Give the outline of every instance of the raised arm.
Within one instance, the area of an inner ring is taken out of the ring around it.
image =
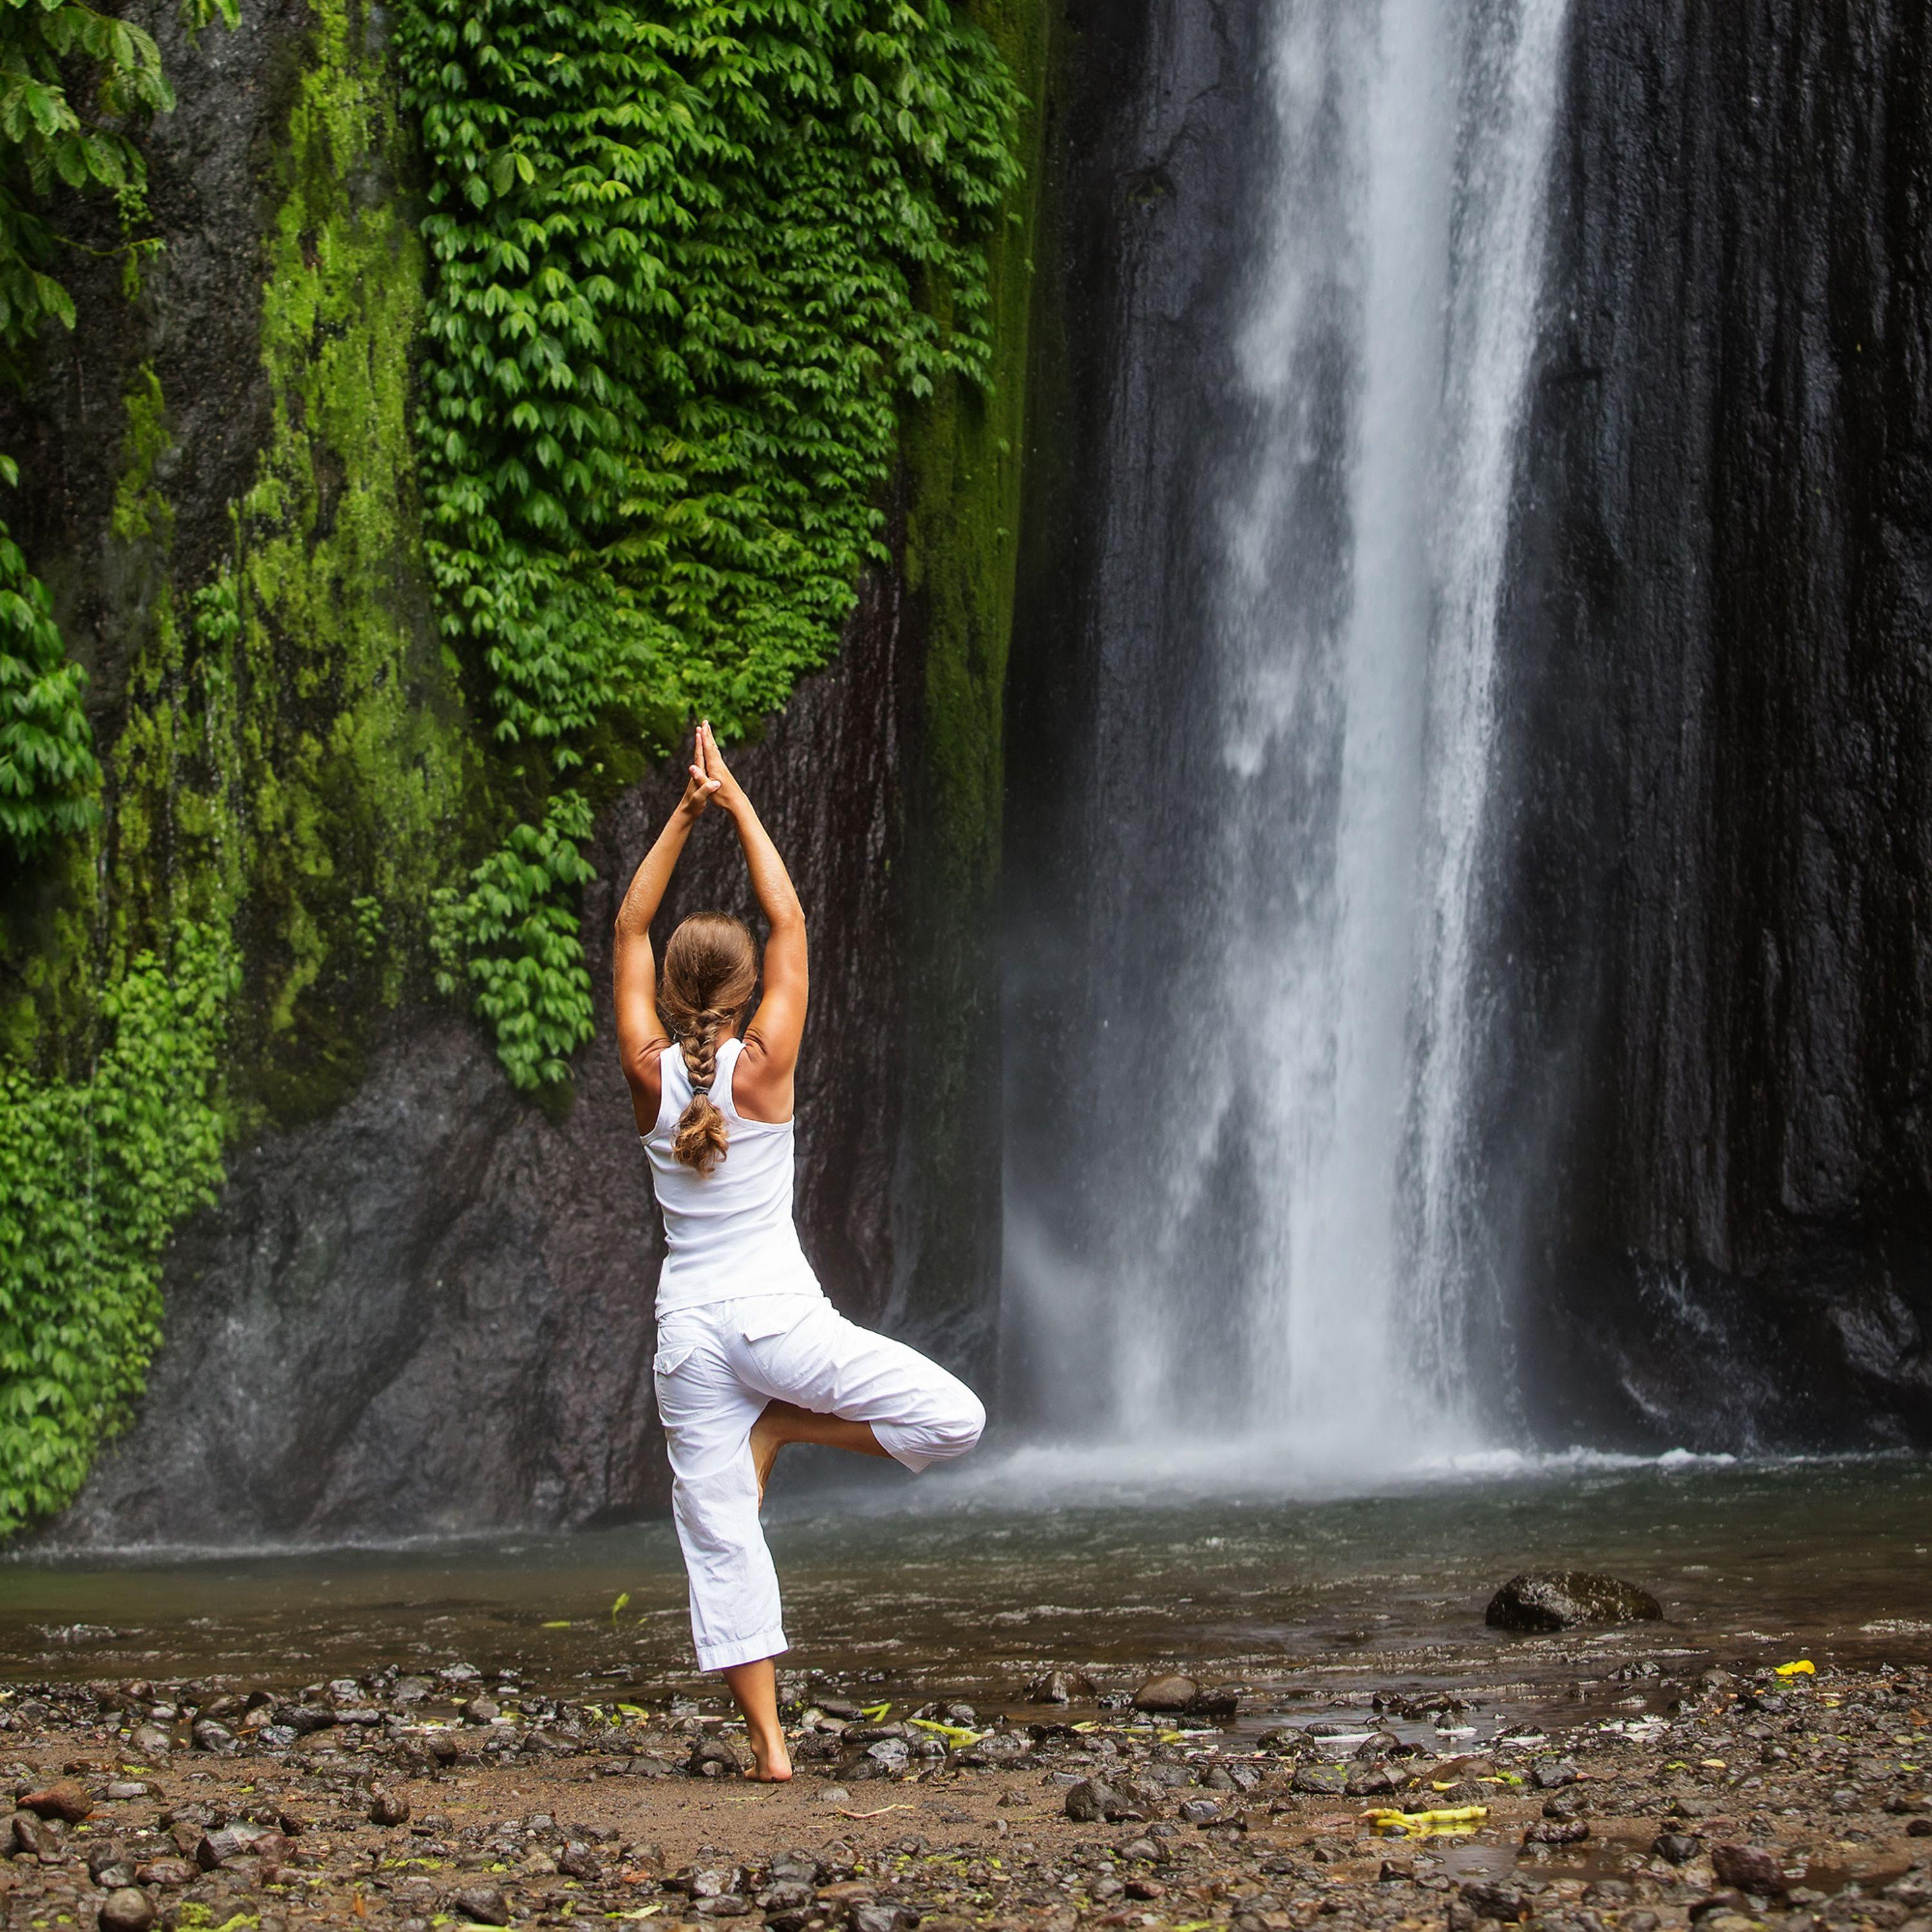
[[[648,934],[693,824],[721,790],[721,782],[706,772],[701,742],[695,748],[683,796],[636,872],[616,916],[614,956],[615,1010],[621,1065],[629,1087],[640,1132],[648,1134],[656,1124],[661,1096],[659,1055],[669,1042],[657,1010],[656,964]]]
[[[734,1100],[740,1111],[754,1120],[783,1122],[793,1116],[794,1076],[808,1005],[807,944],[803,912],[782,860],[748,800],[722,758],[708,724],[700,725],[697,746],[707,778],[717,784],[711,800],[732,818],[739,835],[754,895],[770,929],[763,959],[763,996],[745,1034],[745,1048],[734,1080]]]

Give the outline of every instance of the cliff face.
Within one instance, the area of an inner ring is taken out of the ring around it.
[[[1875,1444],[1932,1437],[1932,119],[1924,10],[1868,0],[1814,8],[1577,0],[1558,174],[1549,316],[1529,452],[1508,672],[1504,929],[1519,951],[1517,1050],[1497,1118],[1535,1120],[1556,1156],[1529,1190],[1528,1278],[1519,1320],[1526,1411],[1549,1433],[1730,1447]]]
[[[608,1008],[609,928],[622,886],[678,794],[669,778],[626,794],[600,826],[584,916],[598,997],[598,1035],[578,1058],[574,1102],[558,1120],[513,1094],[482,1032],[458,1014],[408,1008],[387,1021],[356,1094],[324,1118],[239,1150],[218,1204],[188,1225],[170,1260],[164,1340],[134,1428],[109,1449],[54,1534],[62,1544],[232,1540],[253,1535],[376,1535],[619,1520],[662,1506],[669,1494],[651,1384],[652,1294],[662,1249]],[[812,1041],[800,1081],[800,1220],[826,1290],[854,1317],[920,1330],[918,1202],[903,1172],[910,955],[904,798],[917,716],[920,646],[896,594],[881,586],[869,595],[835,670],[804,685],[764,742],[742,755],[742,776],[800,878],[814,938]],[[701,824],[664,916],[711,904],[752,914],[728,824]],[[985,1302],[986,1250],[953,1256],[926,1277]],[[974,1336],[952,1337],[969,1366]]]
[[[170,8],[149,10],[180,103],[146,136],[160,254],[133,304],[104,268],[81,290],[81,318],[0,425],[26,481],[8,514],[91,680],[90,710],[110,780],[107,820],[87,849],[0,878],[8,1045],[38,1076],[85,1073],[88,1005],[121,956],[100,935],[212,915],[230,934],[241,974],[217,1097],[231,1141],[219,1199],[183,1225],[166,1256],[158,1352],[134,1417],[50,1534],[75,1545],[581,1523],[652,1510],[668,1493],[649,1376],[658,1237],[608,1011],[609,931],[617,898],[678,791],[662,766],[608,796],[592,840],[580,927],[597,1010],[568,1090],[534,1100],[512,1090],[484,1029],[429,983],[425,902],[491,838],[483,732],[460,664],[440,642],[424,576],[410,411],[425,276],[408,127],[400,120],[384,14],[338,0],[250,0],[238,30],[179,36]],[[734,758],[793,866],[812,928],[814,1008],[800,1092],[799,1213],[808,1249],[836,1301],[980,1374],[989,1364],[998,1249],[996,986],[986,914],[996,873],[1032,211],[1024,199],[990,250],[998,387],[987,397],[950,383],[906,419],[885,566],[868,576],[836,660]],[[753,913],[723,820],[700,826],[664,918],[708,904]],[[1046,10],[996,3],[976,9],[1023,88],[1040,82]],[[247,621],[202,622],[215,591]]]

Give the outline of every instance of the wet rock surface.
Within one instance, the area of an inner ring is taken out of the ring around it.
[[[651,1385],[652,1285],[662,1250],[646,1172],[614,1043],[609,939],[616,900],[676,795],[668,775],[625,794],[599,824],[583,921],[598,1033],[575,1059],[573,1101],[556,1120],[513,1094],[481,1029],[450,1010],[404,1013],[374,1049],[362,1088],[328,1118],[238,1150],[218,1204],[187,1224],[168,1261],[164,1339],[131,1429],[104,1451],[80,1498],[50,1532],[63,1547],[286,1535],[451,1532],[625,1520],[663,1509],[670,1486]],[[916,950],[906,860],[921,638],[889,580],[869,583],[834,668],[802,683],[785,715],[735,758],[812,912],[814,1037],[837,1043],[801,1064],[797,1204],[802,1237],[830,1295],[854,1319],[890,1324],[963,1371],[976,1372],[987,1342],[998,1212],[977,1214],[978,1240],[920,1244],[916,1165],[904,1145],[908,977]],[[700,906],[754,914],[728,824],[701,826],[668,901],[661,929]],[[965,1162],[955,1192],[978,1202]],[[894,1245],[901,1232],[924,1256],[915,1263]]]
[[[1662,1610],[1655,1597],[1637,1586],[1603,1573],[1572,1570],[1550,1573],[1524,1573],[1512,1577],[1498,1589],[1486,1608],[1485,1621],[1491,1627],[1522,1633],[1548,1633],[1578,1625],[1621,1624],[1660,1618]]]
[[[1932,509],[1922,426],[1932,406],[1932,237],[1916,198],[1932,158],[1923,88],[1932,21],[1902,0],[1836,0],[1821,10],[1783,0],[1581,0],[1572,8],[1553,172],[1550,279],[1517,499],[1516,564],[1499,652],[1496,926],[1520,969],[1495,1040],[1486,1134],[1521,1163],[1534,1276],[1511,1310],[1521,1405],[1547,1440],[1662,1448],[1883,1447],[1932,1439],[1932,1122],[1919,1100],[1932,1060],[1932,985],[1923,972],[1932,826],[1918,802],[1932,758]]]
[[[1423,1703],[1412,1686],[1360,1686],[1346,1694],[1355,1715],[1311,1718],[1292,1686],[1252,1691],[1274,1721],[1233,1730],[1131,1711],[1132,1678],[1104,1684],[1092,1716],[1031,1718],[1018,1681],[1010,1711],[982,1718],[953,1701],[862,1707],[794,1675],[784,1688],[797,1778],[772,1787],[739,1776],[742,1737],[716,1700],[662,1694],[612,1706],[493,1673],[494,1720],[478,1726],[457,1708],[477,1675],[406,1694],[400,1671],[297,1688],[222,1683],[40,1684],[0,1700],[0,1747],[19,1804],[10,1856],[0,1856],[0,1920],[8,1927],[277,1928],[638,1922],[698,1929],[727,1919],[788,1932],[982,1932],[1232,1927],[1233,1932],[1482,1932],[1486,1923],[1571,1932],[1932,1932],[1932,1667],[1916,1664],[1781,1679],[1771,1668],[1650,1670],[1651,1696],[1623,1698],[1615,1675],[1582,1679],[1540,1720],[1515,1714],[1473,1686],[1448,1711]],[[272,1725],[238,1729],[232,1750],[196,1748],[198,1713],[251,1706],[325,1712],[299,1739],[266,1742]],[[87,1802],[74,1822],[27,1807],[64,1785]],[[904,1754],[860,1783],[860,1766],[888,1742]],[[1372,1770],[1382,1788],[1367,1798],[1341,1793]],[[160,1731],[165,1748],[134,1750],[140,1730]]]

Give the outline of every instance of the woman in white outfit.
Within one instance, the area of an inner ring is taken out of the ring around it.
[[[789,1779],[790,1761],[776,1708],[774,1656],[787,1648],[775,1571],[758,1517],[766,1480],[780,1447],[805,1442],[893,1458],[914,1472],[974,1448],[985,1424],[981,1402],[962,1382],[908,1347],[845,1321],[826,1299],[800,1245],[793,1220],[794,1078],[808,1004],[807,945],[803,913],[777,850],[701,724],[684,795],[632,880],[616,919],[614,973],[620,1050],[665,1226],[668,1252],[658,1284],[656,1388],[673,1470],[673,1510],[688,1576],[692,1628],[700,1668],[723,1672],[747,1720],[760,1780]],[[764,996],[745,1024],[759,972],[754,943],[742,922],[719,913],[697,914],[680,925],[665,950],[661,985],[648,933],[692,825],[713,804],[734,820],[769,934],[763,956]]]

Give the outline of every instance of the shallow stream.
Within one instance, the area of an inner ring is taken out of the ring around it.
[[[1438,1469],[1371,1497],[1263,1498],[1256,1468],[1224,1464],[1220,1493],[1198,1493],[1209,1471],[1121,1480],[1103,1459],[1028,1451],[910,1484],[896,1471],[838,1463],[781,1472],[770,1513],[796,1666],[878,1696],[947,1692],[990,1708],[1018,1708],[1028,1678],[1046,1667],[1088,1668],[1105,1688],[1169,1662],[1254,1686],[1258,1707],[1344,1709],[1372,1689],[1464,1691],[1478,1728],[1576,1696],[1637,1715],[1660,1695],[1611,1668],[1637,1657],[1679,1680],[1708,1660],[1904,1660],[1932,1657],[1932,1460],[1898,1458],[1740,1464],[1682,1458],[1623,1465],[1597,1459]],[[640,1696],[692,1684],[680,1561],[668,1523],[394,1548],[211,1553],[141,1552],[68,1561],[45,1549],[0,1564],[0,1675],[10,1680],[218,1676],[286,1686],[392,1663],[420,1672],[461,1660],[542,1682]],[[1606,1568],[1652,1589],[1665,1609],[1661,1624],[1530,1640],[1488,1630],[1481,1613],[1494,1587],[1519,1569]]]

